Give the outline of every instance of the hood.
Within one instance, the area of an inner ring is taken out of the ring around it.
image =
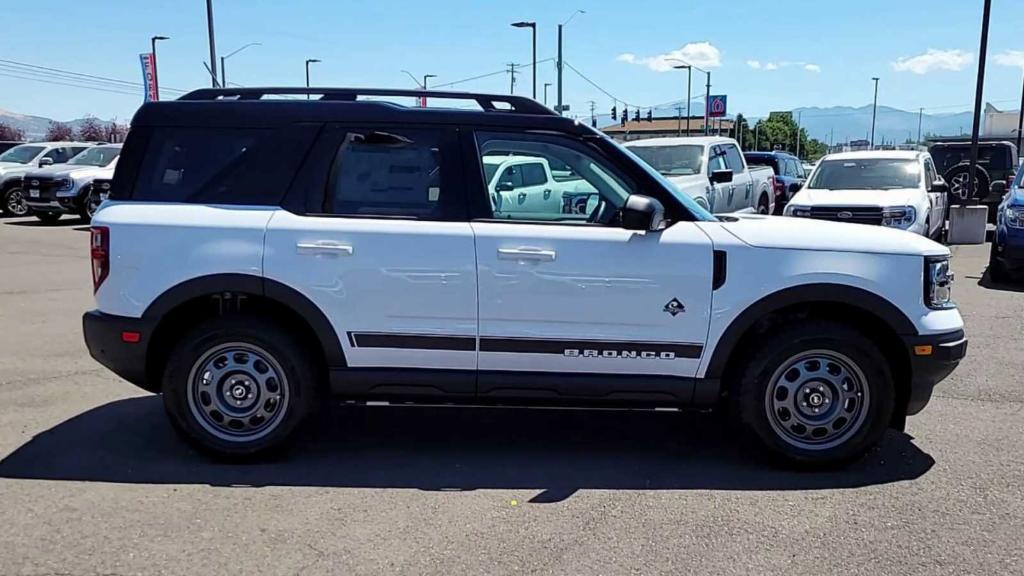
[[[804,188],[791,199],[790,203],[794,205],[817,206],[895,206],[916,205],[921,200],[922,196],[920,189],[852,190],[810,189]]]
[[[36,171],[41,169],[35,164],[28,164],[8,163],[4,163],[0,164],[0,175],[21,174],[31,171]]]
[[[721,221],[721,226],[746,244],[761,248],[834,251],[841,252],[933,256],[950,255],[947,247],[919,235],[901,230],[883,227],[779,216],[731,215]]]
[[[1008,206],[1016,206],[1014,207],[1024,206],[1024,188],[1014,188],[1009,199],[1007,203]]]
[[[0,171],[6,168],[24,167],[29,165],[13,162],[0,162]]]
[[[32,170],[25,174],[25,178],[38,177],[42,177],[51,178],[63,176],[69,176],[73,178],[78,178],[91,176],[100,171],[106,169],[103,167],[74,165],[66,164],[58,164],[47,167],[39,169],[39,168]]]

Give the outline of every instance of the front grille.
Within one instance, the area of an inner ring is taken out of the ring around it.
[[[56,178],[50,177],[44,177],[28,176],[23,179],[22,184],[26,196],[30,196],[32,190],[39,190],[38,200],[51,200],[55,199],[57,190],[65,186],[69,180],[65,177]],[[30,200],[35,200],[35,197],[31,197]]]
[[[883,212],[881,207],[866,207],[862,206],[854,207],[811,207],[810,212],[810,218],[842,222],[872,225],[881,225],[883,217]]]

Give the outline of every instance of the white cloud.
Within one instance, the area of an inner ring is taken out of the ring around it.
[[[808,63],[803,66],[804,70],[812,72],[817,73],[821,72],[821,68],[819,65],[815,64]]]
[[[924,54],[910,57],[901,57],[891,63],[893,69],[900,72],[907,71],[917,74],[925,74],[932,71],[943,70],[958,71],[963,69],[973,61],[973,53],[957,49],[949,50],[928,49]]]
[[[757,60],[747,60],[746,63],[750,68],[755,69],[760,69],[762,68],[762,64]]]
[[[1024,51],[1008,50],[994,56],[996,63],[1004,66],[1024,68]]]
[[[804,62],[783,61],[775,62],[762,62],[758,60],[747,60],[746,63],[750,68],[757,70],[773,71],[785,68],[794,67],[800,67],[809,72],[821,72],[821,67],[816,64]]]
[[[626,63],[645,66],[657,72],[667,72],[680,64],[680,60],[698,67],[707,69],[721,66],[721,53],[717,48],[708,42],[698,42],[687,44],[680,48],[664,54],[645,57],[640,57],[632,53],[622,53],[615,60]]]
[[[764,65],[764,69],[769,71],[773,70],[777,70],[779,66],[777,64],[770,62],[769,62]]]

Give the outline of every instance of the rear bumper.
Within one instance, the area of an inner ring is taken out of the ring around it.
[[[122,378],[146,390],[155,391],[149,384],[146,377],[146,361],[148,345],[152,330],[149,322],[141,319],[110,315],[95,310],[87,312],[83,315],[83,330],[85,342],[91,356],[101,364]],[[137,342],[126,342],[125,334],[138,333],[139,337]]]
[[[963,330],[931,335],[903,337],[911,359],[911,380],[906,415],[918,414],[930,401],[934,387],[951,373],[966,355],[968,341]]]

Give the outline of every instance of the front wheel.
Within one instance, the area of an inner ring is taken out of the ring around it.
[[[92,219],[99,207],[102,201],[97,193],[91,190],[90,190],[86,196],[82,198],[81,205],[79,209],[79,215],[84,222],[89,223]]]
[[[852,327],[832,321],[810,321],[784,327],[754,345],[760,348],[751,355],[735,385],[734,412],[742,428],[758,443],[779,459],[789,464],[820,468],[845,463],[859,457],[882,437],[892,416],[895,400],[893,380],[885,358],[874,343]]]
[[[1006,283],[1011,280],[1010,276],[1005,267],[999,260],[996,243],[994,240],[991,245],[990,257],[988,267],[988,273],[991,281],[997,283]]]
[[[25,216],[28,212],[28,207],[25,201],[23,190],[19,187],[15,187],[7,190],[4,194],[2,208],[5,215],[12,216]]]
[[[171,354],[164,372],[162,387],[165,408],[175,429],[194,447],[213,456],[231,459],[253,459],[276,452],[286,447],[314,405],[317,373],[305,347],[286,330],[274,323],[259,317],[226,316],[212,319],[185,334]]]

